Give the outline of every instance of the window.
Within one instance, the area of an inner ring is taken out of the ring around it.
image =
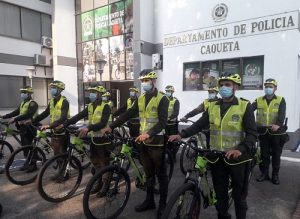
[[[12,76],[8,76],[6,75],[4,76],[0,76],[0,93],[5,94],[7,95],[1,95],[0,107],[3,108],[13,108],[17,107],[20,103],[21,99],[20,98],[20,93],[19,89],[23,87],[23,77]]]
[[[42,36],[45,36],[52,37],[52,25],[51,16],[46,14],[41,14],[41,18],[42,30]]]
[[[84,11],[92,10],[93,8],[93,0],[81,0],[81,12],[86,12]]]
[[[183,77],[183,91],[204,90],[208,90],[208,88],[218,86],[218,78],[223,74],[234,74],[238,73],[242,79],[242,84],[240,88],[246,90],[246,89],[251,90],[262,89],[263,85],[264,56],[258,56],[254,57],[246,57],[234,59],[221,60],[217,60],[204,62],[184,63],[183,68],[184,72]]]
[[[108,4],[108,0],[94,0],[94,8],[102,7],[103,6]]]
[[[86,82],[91,82],[96,81],[95,68],[95,62],[94,64],[95,59],[94,46],[94,41],[90,41],[82,44],[82,48],[83,66],[83,81]]]
[[[88,11],[90,12],[86,12],[82,14],[81,13],[81,18],[82,36],[82,41],[88,41],[94,39],[94,15],[93,11]]]
[[[20,8],[16,6],[0,2],[0,34],[4,35],[9,36],[20,38],[21,37],[20,20]]]
[[[21,24],[22,34],[22,38],[32,41],[36,42],[40,42],[41,40],[41,16],[39,12],[34,11],[23,8],[21,8]]]

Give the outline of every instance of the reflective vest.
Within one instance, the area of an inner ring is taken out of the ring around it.
[[[53,97],[50,101],[50,122],[53,123],[55,121],[59,120],[61,117],[62,109],[62,105],[64,100],[68,100],[63,96],[62,95],[58,101],[57,101],[56,105],[54,105],[54,101]],[[69,107],[68,114],[68,118],[70,118],[70,109]]]
[[[128,110],[133,107],[134,103],[135,103],[136,99],[132,100],[133,99],[129,98],[127,100],[127,110]],[[130,121],[131,124],[139,124],[139,117],[133,117],[135,118],[131,118]]]
[[[203,102],[204,110],[206,111],[208,109],[209,105],[211,102],[210,103],[209,99],[205,99]]]
[[[19,114],[22,115],[26,114],[28,112],[29,106],[31,102],[34,102],[32,99],[26,102],[22,101],[19,109]],[[37,111],[38,111],[37,109],[36,112],[34,114],[33,118],[37,115]]]
[[[230,149],[237,146],[244,138],[244,130],[242,125],[243,117],[245,113],[247,107],[248,101],[238,98],[238,105],[232,105],[227,111],[223,118],[221,118],[220,109],[220,105],[216,104],[218,102],[211,102],[208,111],[209,115],[210,131],[210,145],[211,149],[221,150],[221,151],[225,150]]]
[[[174,97],[172,98],[168,98],[169,102],[168,113],[168,118],[173,114],[174,110],[174,106],[177,99]],[[174,119],[170,119],[169,121],[176,122],[177,118],[172,118]],[[170,125],[171,123],[169,122],[168,124]]]
[[[269,126],[276,123],[278,118],[278,116],[279,106],[282,100],[282,97],[278,96],[277,97],[277,98],[272,99],[269,105],[269,107],[266,100],[264,97],[260,97],[257,99],[257,103],[256,122],[257,126]]]
[[[147,106],[146,107],[145,98],[145,94],[141,95],[138,99],[139,114],[140,122],[140,133],[145,133],[149,131],[154,125],[158,123],[159,119],[158,118],[158,107],[160,102],[164,95],[159,92],[158,91],[157,96],[152,97]],[[163,131],[158,134],[159,135],[163,135]]]
[[[103,110],[105,105],[109,105],[109,103],[106,103],[102,101],[100,105],[97,105],[97,106],[94,111],[94,108],[92,103],[90,103],[88,105],[88,118],[89,124],[95,124],[100,122],[102,118],[103,114]],[[102,137],[100,130],[96,132],[91,132],[92,136],[95,137]],[[108,122],[105,126],[106,127],[108,127],[109,121]]]

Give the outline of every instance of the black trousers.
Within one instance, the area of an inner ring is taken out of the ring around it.
[[[159,188],[160,198],[162,202],[166,202],[168,191],[168,179],[166,167],[165,162],[165,147],[161,146],[147,146],[143,144],[138,144],[137,147],[139,148],[140,154],[140,159],[142,163],[145,172],[147,185],[147,191],[154,191],[155,181],[155,175],[157,176],[159,184]]]
[[[36,131],[33,127],[24,125],[19,125],[21,126],[17,126],[17,127],[20,131],[21,145],[24,146],[32,145],[34,137],[36,136]],[[29,150],[25,150],[24,153],[24,157],[27,157],[29,152]],[[35,154],[32,158],[32,159],[34,163],[37,159],[37,157]]]
[[[228,213],[229,203],[228,191],[229,183],[229,177],[231,178],[232,192],[232,197],[234,201],[236,216],[237,219],[245,219],[247,210],[247,203],[246,199],[248,192],[249,163],[248,162],[243,164],[235,165],[227,165],[222,158],[219,161],[211,165],[212,176],[214,188],[216,195],[217,200],[216,207],[218,214],[218,219],[232,218]]]
[[[178,134],[178,123],[176,122],[175,124],[171,123],[172,124],[167,124],[166,129],[165,127],[166,134],[167,136],[174,135]],[[171,142],[167,142],[167,146],[171,153],[172,153],[174,161],[176,161],[176,155],[179,149],[179,145],[177,144],[175,144]]]
[[[281,140],[283,136],[279,135],[272,135],[268,133],[259,136],[261,151],[262,167],[262,171],[263,173],[267,173],[269,169],[270,162],[270,158],[272,155],[272,167],[273,169],[272,174],[278,175],[277,174],[279,173],[280,165],[280,159],[282,152],[283,145]]]

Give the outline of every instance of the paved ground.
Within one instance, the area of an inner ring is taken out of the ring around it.
[[[56,204],[46,202],[38,194],[35,183],[24,186],[18,186],[11,184],[6,178],[4,174],[0,175],[0,202],[4,207],[3,218],[19,218],[23,219],[48,218],[57,218],[65,219],[72,218],[76,219],[85,218],[83,213],[82,204],[82,192],[90,175],[87,172],[81,187],[81,192],[76,196],[62,203]],[[249,206],[248,215],[248,219],[290,219],[300,197],[300,188],[299,184],[300,180],[300,162],[283,160],[280,177],[281,181],[280,185],[276,186],[269,182],[258,183],[254,180],[252,180],[249,191],[248,202]],[[137,190],[133,184],[129,201],[125,210],[119,218],[122,219],[148,219],[155,218],[155,210],[142,213],[135,213],[133,209],[135,205],[143,201],[145,195],[143,191]],[[179,186],[181,185],[184,178],[180,171],[177,162],[173,178],[170,184],[169,195]],[[211,207],[203,211],[201,218],[207,219],[212,218],[216,218],[215,208]],[[258,175],[257,168],[254,173],[254,177]],[[230,210],[233,215],[233,206]]]

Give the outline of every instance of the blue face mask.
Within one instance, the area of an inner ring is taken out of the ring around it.
[[[171,92],[167,92],[164,94],[168,97],[171,97],[172,95],[172,93]]]
[[[273,94],[274,90],[273,88],[268,87],[264,89],[265,94],[269,96]]]
[[[21,98],[23,101],[27,99],[28,98],[28,94],[26,93],[21,93]]]
[[[233,94],[233,88],[231,87],[222,86],[219,91],[220,94],[222,98],[228,98],[232,96]]]
[[[151,90],[152,89],[152,85],[151,82],[143,82],[142,81],[141,86],[145,92],[147,92]]]
[[[130,97],[135,97],[135,92],[130,92],[129,95],[130,93]]]
[[[208,99],[212,100],[213,99],[217,96],[216,95],[215,93],[209,93],[208,95]]]
[[[109,99],[106,97],[102,97],[102,101],[107,101]]]
[[[90,93],[89,96],[89,98],[92,103],[96,101],[97,97],[97,94],[95,93]]]
[[[52,97],[55,97],[57,94],[57,88],[51,88],[50,91]]]

